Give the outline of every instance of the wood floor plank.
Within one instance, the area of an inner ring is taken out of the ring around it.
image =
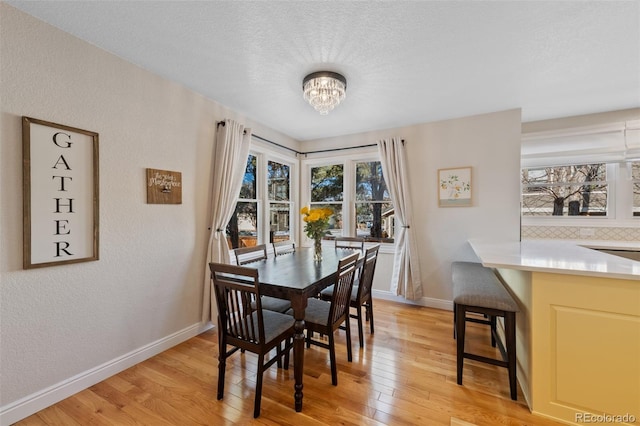
[[[376,334],[371,335],[366,323],[363,349],[359,347],[355,320],[352,325],[353,362],[347,362],[345,331],[336,333],[336,354],[338,365],[338,386],[331,385],[328,350],[314,346],[305,351],[303,412],[297,414],[293,408],[293,366],[288,370],[271,367],[264,375],[261,416],[254,420],[253,413],[257,366],[257,359],[253,354],[236,352],[227,362],[224,399],[217,401],[218,355],[217,334],[210,330],[80,392],[19,422],[15,426],[140,425],[158,426],[223,425],[266,425],[317,426],[329,424],[352,425],[448,425],[466,422],[479,426],[510,425],[553,426],[561,424],[530,413],[519,388],[517,401],[511,401],[506,369],[465,359],[463,387],[456,384],[456,343],[453,337],[452,312],[381,300],[374,300]],[[467,330],[467,344],[473,346],[473,351],[488,356],[498,356],[498,351],[490,346],[488,327],[470,323]]]
[[[139,402],[116,389],[110,385],[108,381],[104,381],[91,387],[90,390],[97,395],[106,400],[112,401],[115,404],[124,412],[133,418],[138,419],[144,424],[153,424],[159,426],[170,426],[171,424],[154,411],[145,406]]]
[[[57,405],[54,405],[39,412],[34,416],[29,417],[32,418],[40,418],[43,423],[38,423],[44,425],[59,424],[63,424],[69,426],[82,426],[82,424],[74,419],[70,416]]]

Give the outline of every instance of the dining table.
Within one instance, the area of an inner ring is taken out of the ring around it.
[[[353,253],[354,249],[346,249],[330,247],[323,247],[322,260],[314,261],[314,248],[298,248],[292,253],[270,257],[264,260],[243,265],[258,270],[260,289],[261,295],[290,300],[293,313],[295,334],[294,339],[294,390],[295,410],[299,413],[302,409],[303,385],[305,310],[307,306],[307,298],[316,296],[321,290],[335,283],[339,260]]]

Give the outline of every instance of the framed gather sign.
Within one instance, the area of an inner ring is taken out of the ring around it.
[[[451,207],[472,206],[472,200],[471,173],[471,167],[462,167],[458,168],[438,169],[438,203],[439,207]]]
[[[23,267],[27,269],[88,261],[98,260],[99,234],[99,186],[98,133],[27,117],[22,117],[23,141]]]

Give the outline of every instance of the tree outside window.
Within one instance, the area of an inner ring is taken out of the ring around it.
[[[394,214],[393,207],[384,179],[380,161],[370,161],[356,163],[356,189],[355,212],[356,218],[355,223],[356,231],[356,235],[364,237],[368,239],[383,241],[393,238],[393,224]]]
[[[316,167],[311,167],[311,202],[312,208],[330,208],[335,212],[330,219],[328,232],[333,236],[338,236],[342,235],[342,203],[344,195],[343,185],[344,177],[344,166],[341,164]]]
[[[257,244],[258,228],[257,197],[257,185],[256,181],[257,173],[257,159],[255,155],[249,155],[247,159],[246,167],[242,185],[234,213],[227,226],[226,232],[228,244],[230,249],[242,247],[254,246]]]
[[[608,188],[605,163],[530,168],[522,170],[522,216],[606,216]]]

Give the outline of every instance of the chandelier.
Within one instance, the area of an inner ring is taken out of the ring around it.
[[[327,115],[329,111],[333,110],[345,97],[346,89],[346,81],[345,77],[338,73],[326,71],[322,71],[309,74],[303,80],[303,85],[304,99],[322,115]]]

